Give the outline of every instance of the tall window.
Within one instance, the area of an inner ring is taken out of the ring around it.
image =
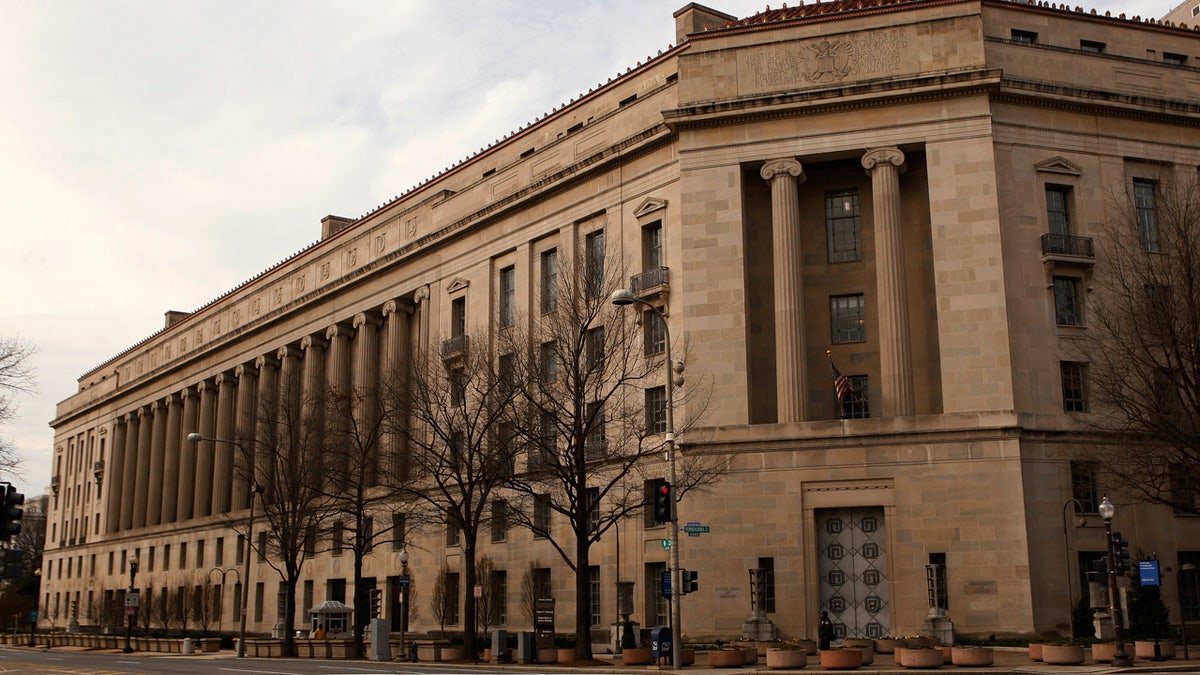
[[[460,297],[452,300],[451,307],[451,337],[460,337],[465,335],[466,315],[466,301],[465,297]]]
[[[860,219],[858,196],[856,189],[826,193],[825,200],[825,211],[827,230],[827,243],[829,263],[857,261],[861,260]]]
[[[832,343],[841,343],[860,342],[865,340],[864,296],[860,294],[831,297]]]
[[[462,367],[452,369],[449,374],[450,396],[451,404],[455,406],[461,406],[465,404],[466,386],[466,376],[465,371]]]
[[[306,556],[315,556],[316,552],[316,545],[318,537],[317,526],[310,523],[305,528],[303,543],[303,551]]]
[[[765,604],[764,611],[769,612],[776,612],[775,575],[775,562],[773,557],[760,557],[758,560],[758,567],[765,570]]]
[[[398,551],[405,548],[406,538],[406,516],[402,513],[392,513],[392,549]]]
[[[339,556],[343,554],[344,546],[344,524],[340,521],[336,521],[332,527],[332,555]]]
[[[643,269],[647,271],[664,266],[663,265],[662,220],[659,220],[642,227]]]
[[[604,402],[598,402],[590,402],[587,407],[587,413],[591,426],[585,439],[585,454],[588,461],[602,458],[606,452],[606,439],[605,432],[606,424]]]
[[[374,523],[372,517],[368,516],[363,518],[362,530],[359,534],[359,538],[362,544],[361,549],[366,552],[370,552],[373,548],[374,538]]]
[[[669,624],[669,604],[667,598],[663,597],[663,579],[667,569],[665,563],[646,563],[646,574],[645,587],[648,595],[646,599],[647,615],[645,619],[648,623],[643,625],[661,626]]]
[[[501,626],[507,624],[507,572],[504,570],[494,570],[492,573],[492,587],[494,598],[491,606],[493,614],[491,623],[492,625]]]
[[[447,573],[445,587],[445,623],[451,625],[458,624],[460,621],[459,611],[460,605],[460,575],[457,573]]]
[[[590,297],[597,297],[604,292],[605,258],[605,232],[601,230],[587,234],[585,241],[586,261],[586,288]]]
[[[554,342],[545,342],[540,345],[539,354],[541,376],[543,383],[547,384],[555,382],[557,378],[558,360]]]
[[[600,597],[601,593],[600,578],[600,566],[588,566],[588,573],[589,595],[589,606],[590,626],[595,627],[600,626],[602,621],[600,613]]]
[[[600,495],[599,488],[595,487],[588,487],[585,493],[585,500],[588,510],[588,516],[589,534],[595,534],[599,527],[600,515]]]
[[[643,314],[644,353],[648,356],[657,355],[665,353],[666,331],[666,325],[664,317],[656,310],[647,309]]]
[[[541,312],[546,314],[557,310],[558,270],[557,249],[551,249],[541,253]]]
[[[1135,179],[1133,183],[1136,213],[1143,248],[1147,251],[1155,252],[1159,251],[1159,232],[1157,220],[1156,197],[1156,184],[1152,181],[1141,179]]]
[[[491,542],[501,542],[506,540],[508,524],[508,506],[505,500],[497,499],[492,501],[491,534]]]
[[[544,538],[548,536],[550,532],[551,522],[551,513],[550,496],[547,494],[539,494],[534,496],[533,506],[534,512],[533,514],[534,538]]]
[[[1080,502],[1082,513],[1097,513],[1098,505],[1097,466],[1096,462],[1080,461],[1071,461],[1070,466],[1072,489],[1072,497]]]
[[[1062,361],[1060,365],[1063,406],[1064,411],[1071,412],[1086,412],[1087,408],[1086,389],[1086,364],[1080,362]]]
[[[1170,475],[1170,497],[1172,504],[1172,510],[1174,514],[1187,515],[1195,513],[1197,504],[1197,488],[1189,479],[1190,472],[1183,466],[1178,463],[1172,463],[1168,470]]]
[[[515,322],[515,269],[512,265],[500,270],[499,283],[499,323],[501,327],[511,327]]]
[[[542,414],[540,422],[540,431],[541,441],[538,448],[532,450],[535,454],[537,458],[534,464],[544,464],[550,461],[552,453],[556,452],[558,435],[557,420],[552,412],[547,411]]]
[[[1080,294],[1080,279],[1073,277],[1061,277],[1055,276],[1053,280],[1056,322],[1059,326],[1077,326],[1082,325]]]
[[[1069,203],[1070,186],[1048,185],[1045,188],[1048,230],[1050,234],[1059,235],[1071,235]]]
[[[460,545],[461,529],[458,523],[453,517],[448,515],[445,522],[446,534],[445,542],[447,547],[454,547]]]
[[[196,546],[195,567],[203,567],[205,564],[205,540],[201,539],[196,542]]]
[[[515,389],[515,360],[512,353],[501,354],[498,358],[498,383],[502,394],[508,395]]]
[[[1178,577],[1178,581],[1182,620],[1194,622],[1200,619],[1200,551],[1186,551],[1180,550],[1178,554],[1178,568],[1181,572]],[[1183,566],[1189,564],[1198,570],[1183,571]]]
[[[646,431],[652,434],[665,433],[667,426],[667,407],[665,386],[649,387],[645,391]]]
[[[587,364],[590,370],[602,371],[604,367],[605,355],[605,330],[603,326],[590,329],[587,334],[586,353]]]

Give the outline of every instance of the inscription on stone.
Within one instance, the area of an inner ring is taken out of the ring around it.
[[[816,39],[762,50],[746,55],[745,62],[753,90],[769,90],[808,84],[833,83],[848,79],[873,77],[895,73],[901,70],[901,60],[908,45],[907,38],[899,28],[866,33],[854,36]]]
[[[996,581],[968,581],[965,588],[965,592],[969,594],[990,595],[994,595],[998,594],[998,586]]]
[[[718,586],[714,588],[717,598],[722,599],[736,599],[742,597],[742,588],[739,586]]]

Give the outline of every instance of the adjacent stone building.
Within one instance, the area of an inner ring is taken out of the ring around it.
[[[675,13],[678,44],[360,218],[325,217],[320,241],[191,313],[170,313],[165,328],[79,378],[79,392],[58,407],[41,621],[62,625],[73,600],[89,626],[129,583],[128,559],[138,555],[137,587],[172,592],[204,583],[213,568],[241,567],[244,544],[220,517],[245,513],[251,496],[228,443],[186,443],[189,431],[224,439],[253,429],[256,392],[277,386],[286,372],[356,384],[493,316],[509,301],[521,315],[538,316],[539,291],[555,263],[586,247],[627,261],[632,289],[665,311],[673,337],[689,346],[688,379],[712,388],[702,427],[681,450],[731,452],[735,464],[715,490],[679,503],[680,518],[711,529],[681,542],[681,566],[699,572],[700,590],[683,598],[684,635],[736,638],[750,613],[747,569],[766,569],[765,613],[783,637],[814,636],[818,610],[827,607],[845,635],[915,634],[931,610],[927,572],[945,576],[938,597],[959,632],[1009,634],[1062,630],[1081,587],[1081,569],[1103,549],[1102,529],[1070,527],[1076,505],[1092,515],[1106,484],[1084,460],[1089,444],[1077,420],[1087,409],[1086,369],[1063,355],[1087,325],[1087,297],[1109,196],[1164,175],[1194,174],[1200,162],[1200,32],[1044,3],[995,0],[836,0],[775,9],[741,19],[692,3]],[[617,582],[634,582],[634,619],[645,627],[667,623],[660,591],[666,529],[636,518],[597,545],[592,572],[596,643],[617,617]],[[516,529],[482,543],[506,581],[503,628],[530,630],[518,606],[522,572],[539,560],[558,604],[560,631],[571,628],[572,574],[546,542]],[[1127,507],[1116,518],[1139,551],[1154,551],[1167,566],[1200,559],[1200,526],[1163,508]],[[306,564],[299,607],[353,597],[348,559],[325,552]],[[269,633],[277,618],[278,575],[255,557],[248,619],[251,633]],[[461,552],[433,530],[409,547],[409,565],[426,585],[441,566],[461,569]],[[385,617],[398,617],[399,545],[376,547],[364,571],[385,594]],[[242,589],[231,574],[221,595],[226,627],[233,623]],[[1056,286],[1085,309],[1069,317],[1056,313]],[[831,362],[856,393],[838,401]],[[1164,591],[1177,621],[1175,578],[1167,574]],[[434,628],[432,613],[423,607],[414,629]]]

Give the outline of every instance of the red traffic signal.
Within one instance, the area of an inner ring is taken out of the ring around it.
[[[671,484],[665,481],[659,481],[655,487],[654,502],[654,517],[656,522],[661,523],[670,522],[674,520],[674,506],[673,490]]]

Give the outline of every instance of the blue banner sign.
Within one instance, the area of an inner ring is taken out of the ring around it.
[[[1139,560],[1138,565],[1140,582],[1142,586],[1160,586],[1159,560]]]

